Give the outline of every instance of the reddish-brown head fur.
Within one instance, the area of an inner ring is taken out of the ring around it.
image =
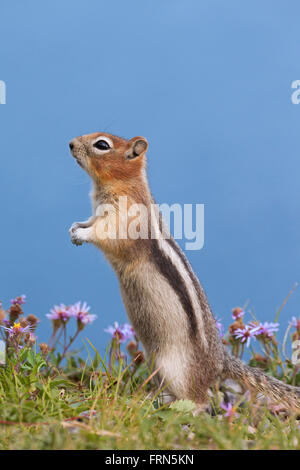
[[[109,184],[125,183],[140,176],[145,165],[145,156],[148,146],[147,140],[142,137],[135,137],[131,140],[127,140],[107,133],[103,132],[80,136],[74,139],[70,142],[71,151],[73,156],[83,168],[87,171],[94,181],[101,183],[102,185]]]

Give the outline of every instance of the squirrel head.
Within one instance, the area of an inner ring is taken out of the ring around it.
[[[145,166],[146,159],[145,155],[148,148],[148,143],[146,139],[142,137],[135,137],[129,140],[122,138],[104,132],[100,132],[73,138],[69,144],[72,155],[83,169],[90,175],[93,180],[102,184],[109,183],[120,180],[125,181],[139,176]]]

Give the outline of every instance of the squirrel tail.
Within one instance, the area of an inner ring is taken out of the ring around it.
[[[262,393],[275,402],[279,402],[287,404],[291,409],[300,409],[300,387],[296,387],[286,384],[281,381],[274,378],[261,371],[260,369],[251,367],[247,365],[239,359],[230,355],[226,350],[224,363],[223,376],[225,378],[231,378],[243,383],[252,390]]]

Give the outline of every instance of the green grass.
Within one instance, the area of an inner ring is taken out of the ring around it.
[[[65,320],[61,317],[52,320],[52,334],[48,342],[40,344],[40,352],[37,352],[35,332],[38,325],[38,319],[32,315],[23,318],[23,298],[18,296],[6,312],[0,304],[0,337],[6,345],[6,366],[0,366],[0,450],[13,449],[96,449],[123,450],[148,449],[152,450],[207,449],[300,449],[300,420],[283,406],[275,406],[263,397],[256,397],[241,386],[232,381],[217,384],[210,394],[207,410],[199,412],[194,403],[188,400],[175,402],[170,405],[161,405],[161,398],[150,380],[155,371],[149,370],[139,350],[139,345],[133,330],[126,338],[124,327],[112,329],[112,339],[103,358],[88,340],[84,342],[87,353],[87,361],[70,352],[75,339],[81,334],[86,324],[73,314]],[[263,326],[253,315],[248,326],[244,323],[245,311],[236,307],[233,311],[233,321],[222,340],[236,357],[248,357],[250,365],[257,367],[289,384],[300,386],[300,319],[293,318],[284,336],[283,345],[278,341],[273,324],[264,324],[264,329],[251,338],[250,347],[235,333],[256,325]],[[78,328],[73,336],[68,335],[69,322]],[[55,309],[63,309],[63,314],[70,312],[70,307],[62,306]],[[230,403],[234,406],[224,411],[224,405]],[[126,342],[121,352],[119,340]],[[277,323],[282,306],[275,315]],[[89,315],[87,309],[83,315]]]
[[[137,367],[132,362],[129,366],[114,360],[109,372],[104,360],[90,347],[90,358],[94,354],[94,358],[84,363],[80,360],[69,357],[65,366],[57,368],[39,353],[24,351],[20,368],[16,371],[14,362],[0,369],[0,449],[158,449],[300,449],[299,421],[294,416],[274,415],[264,406],[244,400],[243,406],[237,407],[237,414],[227,419],[219,406],[221,391],[214,390],[213,416],[207,412],[202,412],[195,416],[193,403],[188,401],[175,402],[170,406],[160,406],[159,401],[147,378],[149,373],[144,363]],[[154,396],[149,397],[151,390]]]

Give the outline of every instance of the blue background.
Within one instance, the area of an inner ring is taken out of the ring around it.
[[[205,203],[205,247],[200,251],[187,253],[206,291],[214,312],[228,325],[231,318],[231,309],[250,300],[249,306],[261,320],[272,320],[278,307],[299,277],[300,260],[299,174],[300,166],[299,143],[300,106],[291,103],[291,82],[300,78],[299,39],[299,1],[288,1],[179,0],[73,1],[2,0],[0,6],[0,78],[7,84],[7,105],[0,105],[0,209],[1,213],[0,250],[0,297],[6,306],[10,298],[25,293],[28,298],[25,312],[40,315],[39,340],[47,340],[51,327],[44,316],[54,303],[86,300],[99,319],[83,333],[103,352],[108,338],[102,329],[115,320],[126,321],[116,277],[100,252],[91,246],[76,248],[70,244],[68,228],[74,221],[85,220],[90,214],[90,180],[69,156],[68,141],[75,136],[101,130],[129,138],[142,134],[151,142],[148,154],[150,183],[157,202]],[[299,315],[300,291],[298,287],[280,316],[284,328],[292,315]]]

